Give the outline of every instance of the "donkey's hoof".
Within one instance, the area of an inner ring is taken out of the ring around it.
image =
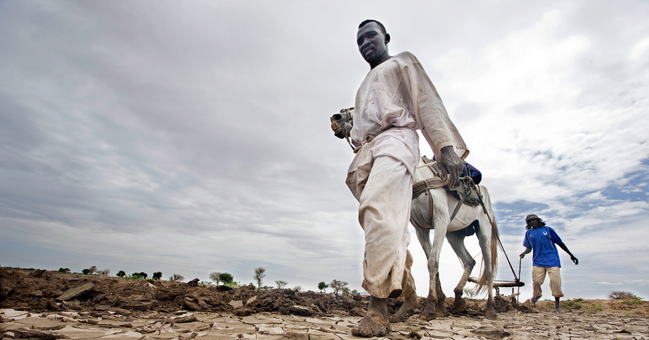
[[[419,318],[426,321],[430,321],[436,319],[437,317],[436,312],[434,311],[424,311],[424,312],[420,314]]]

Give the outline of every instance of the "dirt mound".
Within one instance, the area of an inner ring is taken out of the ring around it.
[[[170,313],[182,310],[202,312],[224,312],[244,316],[262,312],[308,316],[340,315],[361,316],[365,314],[369,300],[369,296],[353,295],[338,295],[313,292],[299,292],[289,289],[257,290],[254,286],[231,287],[200,284],[195,279],[189,283],[181,283],[158,280],[138,280],[92,275],[72,274],[41,270],[27,270],[11,268],[0,268],[0,308],[10,308],[34,312],[59,311],[96,312],[102,314],[110,312],[126,315],[133,313],[152,311]],[[456,315],[477,316],[484,315],[484,301],[469,300],[462,310],[452,310],[453,299],[447,299],[446,306],[448,312]],[[501,296],[496,298],[496,308],[499,313],[514,309],[523,308]],[[404,302],[398,299],[389,299],[388,307],[391,314],[395,313]],[[420,311],[425,307],[426,299],[421,299]]]
[[[173,312],[180,310],[211,312],[227,312],[243,316],[261,312],[271,312],[307,316],[314,316],[331,314],[363,315],[368,302],[368,296],[337,295],[312,292],[299,292],[289,289],[259,290],[252,286],[232,288],[224,286],[170,282],[158,280],[137,280],[91,275],[71,274],[39,270],[27,270],[8,268],[0,268],[0,308],[11,308],[35,312],[50,311],[118,311],[122,314],[144,311]],[[394,300],[390,305],[391,312],[397,310],[402,302]]]

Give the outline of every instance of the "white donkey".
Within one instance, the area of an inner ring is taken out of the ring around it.
[[[433,166],[420,159],[415,175],[415,183],[428,183],[422,193],[413,199],[411,207],[411,222],[416,228],[416,234],[428,259],[429,283],[429,293],[425,309],[421,317],[429,320],[446,314],[444,307],[444,298],[439,279],[439,260],[444,237],[448,240],[451,246],[463,264],[464,270],[463,276],[454,290],[455,296],[454,309],[461,310],[466,303],[462,298],[463,290],[476,263],[464,245],[464,238],[473,231],[477,234],[484,262],[482,274],[478,282],[478,291],[488,289],[488,298],[485,316],[489,318],[495,318],[493,294],[493,281],[497,265],[498,232],[488,191],[484,186],[477,186],[483,204],[476,206],[462,204],[456,212],[459,200],[440,185],[434,184],[442,182],[433,171]],[[341,110],[340,114],[334,114],[331,118],[331,126],[337,138],[348,138],[353,124],[353,108]],[[409,315],[412,310],[406,310],[405,305],[395,315],[394,321],[401,320]],[[429,231],[434,229],[435,231],[432,244]]]
[[[427,319],[431,319],[438,315],[444,315],[444,297],[439,280],[439,262],[442,245],[445,237],[462,263],[464,270],[462,277],[454,290],[455,295],[454,308],[459,311],[466,303],[462,298],[463,290],[476,263],[467,250],[464,243],[465,235],[476,232],[484,261],[482,274],[478,282],[478,290],[488,289],[488,298],[485,316],[491,318],[495,317],[493,294],[493,280],[497,266],[498,232],[488,191],[485,186],[477,186],[483,204],[473,207],[462,203],[452,221],[451,218],[459,203],[458,199],[441,186],[441,179],[435,175],[429,164],[420,159],[415,175],[415,186],[423,181],[429,182],[428,189],[412,201],[411,210],[411,222],[415,227],[418,239],[428,259],[429,281],[429,292],[427,304],[422,316]],[[432,243],[430,237],[430,232],[435,229]],[[440,182],[440,185],[434,185],[435,182]]]

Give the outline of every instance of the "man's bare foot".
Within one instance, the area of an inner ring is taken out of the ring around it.
[[[361,321],[353,328],[351,332],[353,336],[368,337],[384,336],[390,332],[390,324],[387,318],[387,299],[379,299],[371,296],[368,311]]]
[[[534,304],[543,296],[535,296],[531,299],[531,303]]]
[[[565,313],[565,311],[560,307],[556,307],[558,308],[555,308],[556,313],[561,314]]]
[[[404,322],[412,315],[414,310],[418,307],[419,300],[415,292],[408,297],[400,308],[395,314],[390,316],[388,320],[392,323]]]

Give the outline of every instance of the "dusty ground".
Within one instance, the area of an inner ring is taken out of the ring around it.
[[[354,338],[349,332],[365,311],[368,297],[356,296],[338,296],[313,292],[297,292],[290,290],[256,290],[252,287],[230,288],[161,281],[129,280],[107,277],[0,268],[0,313],[3,338],[37,338],[44,339],[67,338],[89,339],[108,338],[139,339],[201,339],[252,338],[309,340]],[[555,314],[550,301],[539,301],[535,307],[526,302],[520,305],[510,303],[506,298],[501,297],[496,301],[500,311],[495,321],[482,318],[484,301],[469,300],[467,311],[453,313],[450,309],[452,300],[448,298],[449,315],[425,322],[416,314],[403,323],[393,323],[389,339],[423,338],[444,339],[649,339],[649,303],[609,300],[565,301],[566,314]],[[390,309],[393,313],[402,303],[397,300],[390,302]]]

